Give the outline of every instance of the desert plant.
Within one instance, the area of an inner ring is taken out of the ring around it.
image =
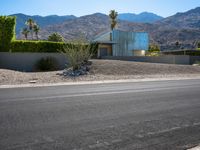
[[[149,47],[148,51],[151,52],[160,52],[160,47],[158,45],[154,44],[150,44]]]
[[[29,32],[30,32],[27,28],[23,28],[22,32],[21,32],[24,36],[26,40],[27,40]]]
[[[148,51],[147,52],[146,56],[159,56],[160,52],[160,47],[158,45],[154,44],[150,44],[149,47]]]
[[[62,37],[63,36],[58,33],[53,33],[48,37],[48,41],[59,42],[63,42],[64,40],[64,38]]]
[[[63,53],[66,57],[68,62],[68,67],[72,67],[72,70],[75,71],[80,69],[81,65],[82,65],[86,64],[91,57],[96,48],[96,44],[91,44],[86,41],[87,40],[76,40],[72,41],[66,45],[64,46],[64,50],[59,52]]]
[[[54,71],[58,69],[58,62],[52,57],[44,57],[46,58],[41,58],[36,64],[36,70],[39,71]]]

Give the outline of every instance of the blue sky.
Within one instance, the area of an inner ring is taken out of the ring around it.
[[[8,15],[16,13],[24,13],[30,15],[41,15],[43,16],[55,14],[60,15],[68,15],[72,14],[78,16],[82,16],[87,14],[91,14],[97,12],[108,14],[109,10],[114,9],[120,13],[130,12],[128,13],[140,13],[145,11],[152,12],[165,17],[173,15],[178,12],[183,12],[200,6],[200,0],[0,0],[0,15]]]

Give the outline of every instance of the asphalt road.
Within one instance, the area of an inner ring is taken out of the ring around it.
[[[0,89],[0,150],[94,150],[132,150],[136,149],[161,150],[182,150],[196,145],[200,143],[200,80],[183,80],[179,81],[162,81],[129,83],[104,84],[84,85],[61,86],[49,87],[25,88]]]

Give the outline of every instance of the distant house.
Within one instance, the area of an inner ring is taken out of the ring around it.
[[[146,51],[147,49],[148,51],[149,41],[148,33],[144,32],[128,32],[117,30],[113,30],[112,32],[108,32],[104,34],[98,36],[93,40],[98,43],[99,43],[98,52],[98,57],[107,56],[144,56]]]

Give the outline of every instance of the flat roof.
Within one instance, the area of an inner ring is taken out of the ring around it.
[[[110,41],[94,41],[100,44],[116,44],[118,42]]]

